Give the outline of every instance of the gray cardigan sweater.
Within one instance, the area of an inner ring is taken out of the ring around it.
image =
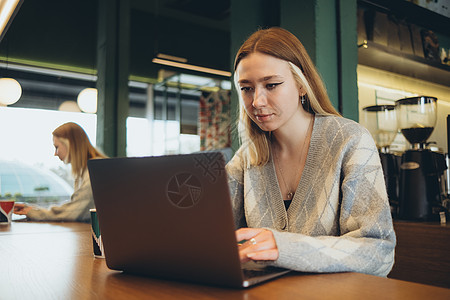
[[[95,208],[88,169],[85,170],[79,183],[75,188],[74,192],[71,197],[71,200],[59,206],[53,206],[48,209],[40,208],[37,207],[31,210],[27,214],[27,219],[33,221],[67,221],[90,222],[90,209]]]
[[[277,260],[268,264],[306,272],[343,272],[350,271],[385,276],[390,272],[394,262],[394,250],[396,242],[379,154],[370,133],[356,122],[341,117],[316,115],[309,149],[305,166],[298,186],[291,204],[286,212],[278,183],[272,158],[265,166],[246,168],[246,163],[239,150],[227,165],[233,209],[237,228],[243,227],[266,228],[273,232],[280,255]]]

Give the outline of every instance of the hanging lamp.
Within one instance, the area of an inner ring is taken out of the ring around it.
[[[81,111],[88,113],[96,113],[97,111],[97,103],[98,93],[97,89],[93,88],[86,88],[81,91],[78,96],[77,99],[78,106],[80,107]]]
[[[0,78],[0,105],[5,105],[3,106],[11,105],[17,102],[20,98],[22,94],[22,88],[19,82],[16,80],[12,78]]]

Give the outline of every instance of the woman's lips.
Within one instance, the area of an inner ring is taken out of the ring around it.
[[[256,114],[255,116],[258,121],[262,122],[270,120],[273,114]]]

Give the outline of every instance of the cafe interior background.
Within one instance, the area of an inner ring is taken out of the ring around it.
[[[22,200],[49,205],[69,200],[72,190],[71,170],[54,156],[51,131],[64,122],[75,121],[85,129],[91,141],[110,156],[145,156],[184,153],[214,149],[236,150],[238,143],[234,128],[237,98],[230,81],[233,59],[238,47],[246,37],[259,27],[283,26],[300,37],[323,77],[333,103],[344,116],[360,122],[364,106],[394,104],[397,99],[421,95],[433,96],[438,99],[438,117],[436,126],[429,140],[438,151],[448,153],[446,118],[450,111],[450,31],[448,1],[362,0],[335,1],[329,0],[290,1],[286,0],[217,0],[78,0],[22,0],[1,33],[0,46],[0,195],[19,193]],[[438,42],[437,53],[424,51],[421,30],[427,30]],[[397,152],[410,147],[400,132],[390,147]],[[6,94],[6,83],[16,87],[16,99],[10,100]],[[6,7],[2,0],[2,14]]]

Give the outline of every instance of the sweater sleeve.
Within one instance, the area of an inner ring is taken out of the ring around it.
[[[95,207],[89,178],[88,176],[83,179],[82,185],[76,190],[74,192],[71,197],[71,201],[65,203],[59,206],[53,206],[48,209],[38,208],[34,208],[28,212],[27,219],[34,221],[65,221],[90,222],[90,212],[88,210]]]
[[[236,229],[243,227],[248,227],[245,220],[244,205],[244,195],[243,172],[243,162],[238,151],[229,162],[226,166],[226,170],[228,175],[228,183],[230,191],[231,202],[232,206]]]
[[[341,154],[337,154],[340,158],[341,166],[339,178],[339,200],[337,209],[338,225],[338,234],[334,236],[321,235],[317,236],[308,236],[303,234],[273,230],[279,253],[279,259],[272,264],[300,271],[313,272],[358,272],[382,276],[387,276],[394,263],[394,251],[396,240],[381,166],[378,153],[372,138],[368,132],[363,129],[362,136],[347,144]]]

